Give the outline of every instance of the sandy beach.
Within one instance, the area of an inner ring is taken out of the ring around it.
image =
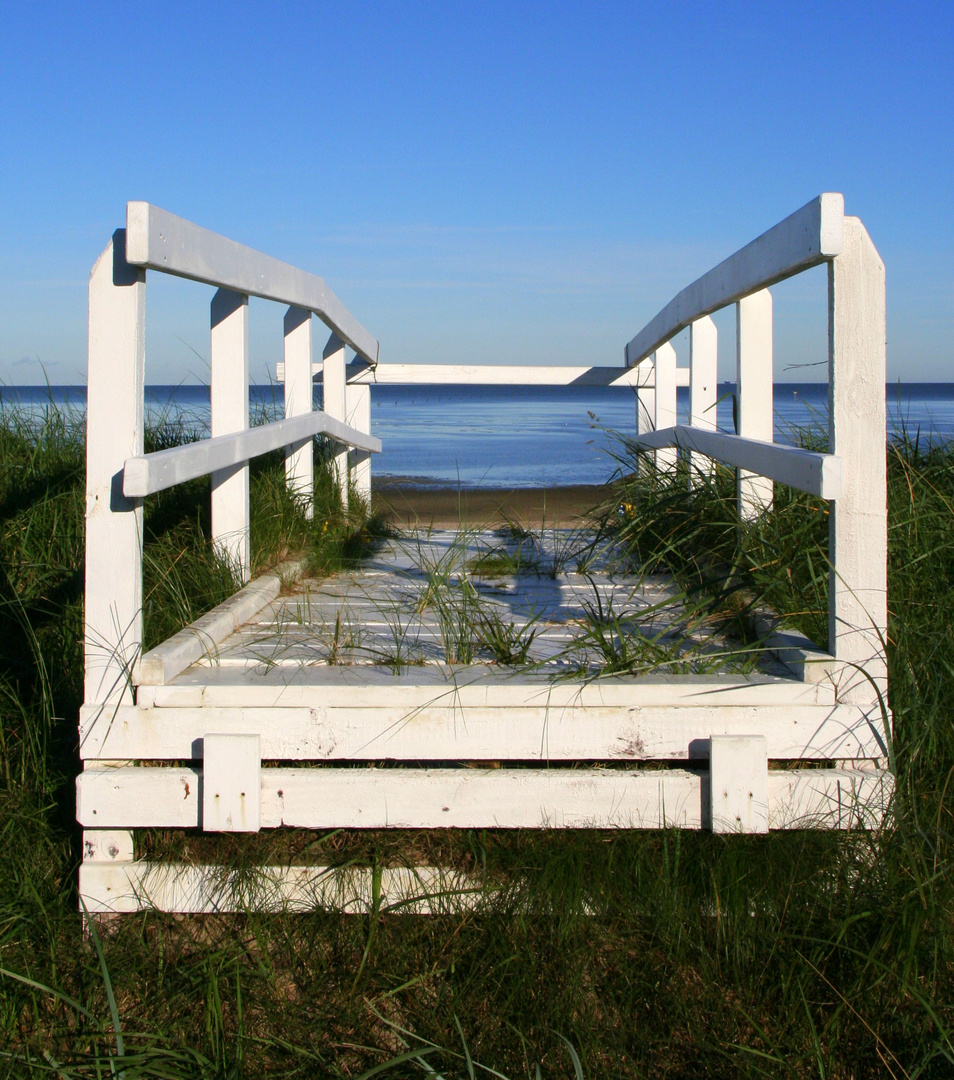
[[[374,483],[372,501],[375,509],[384,511],[394,525],[401,527],[453,528],[462,523],[468,526],[486,526],[510,521],[531,529],[578,526],[607,499],[610,488],[602,485],[580,485],[545,488],[468,489],[413,485],[397,480],[382,480]]]

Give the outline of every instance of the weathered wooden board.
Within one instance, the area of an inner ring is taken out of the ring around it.
[[[378,362],[379,344],[347,309],[321,278],[203,228],[146,202],[132,201],[127,204],[126,259],[132,264],[310,310],[371,364]]]
[[[604,706],[600,705],[468,706],[442,701],[404,710],[384,696],[378,707],[319,704],[309,707],[191,707],[83,709],[80,728],[80,753],[85,760],[183,760],[203,757],[203,736],[217,732],[259,734],[264,760],[555,761],[683,760],[708,758],[710,735],[764,735],[772,760],[831,760],[887,757],[881,714],[855,706]]]
[[[626,363],[631,366],[639,363],[692,322],[773,283],[838,256],[844,247],[844,199],[840,193],[824,193],[735,253],[684,289],[630,341],[625,350]]]
[[[346,828],[703,828],[709,825],[708,773],[674,769],[471,769],[329,768],[266,768],[261,771],[261,827]],[[83,826],[102,828],[196,828],[201,826],[201,769],[118,766],[89,768],[77,778],[77,819]],[[891,794],[893,779],[885,770],[815,769],[768,772],[769,827],[852,827],[867,819],[881,820]]]
[[[378,874],[376,901],[371,867],[332,868],[317,866],[268,866],[239,873],[215,866],[138,862],[115,863],[82,863],[79,874],[79,891],[88,912],[95,913],[131,913],[145,909],[179,913],[219,913],[255,910],[270,912],[302,912],[328,908],[351,914],[365,914],[371,911],[390,914],[437,914],[476,910],[490,894],[478,879],[453,870],[429,866],[380,868]]]

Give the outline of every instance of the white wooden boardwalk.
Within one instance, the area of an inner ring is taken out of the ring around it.
[[[314,867],[263,867],[254,888],[224,867],[178,866],[136,858],[134,829],[198,829],[214,833],[280,828],[707,828],[717,832],[765,832],[771,829],[877,827],[888,811],[892,791],[886,650],[885,272],[862,222],[845,214],[843,196],[828,192],[812,200],[684,288],[625,346],[623,365],[481,368],[463,362],[436,369],[380,362],[380,346],[321,279],[145,203],[134,203],[91,272],[87,411],[86,680],[79,735],[83,772],[77,777],[77,818],[85,833],[79,892],[90,911],[193,911],[366,902],[374,890],[367,874],[354,888]],[[212,541],[249,573],[249,458],[284,446],[288,485],[313,513],[312,437],[320,433],[337,443],[335,467],[343,488],[371,497],[371,456],[383,449],[369,429],[374,384],[432,381],[616,386],[637,398],[636,442],[663,471],[683,455],[700,470],[713,458],[737,469],[739,517],[752,520],[772,506],[776,483],[804,491],[829,506],[828,651],[821,654],[797,635],[767,639],[765,651],[742,650],[666,581],[619,572],[608,550],[578,534],[554,532],[540,538],[487,531],[419,534],[392,540],[361,568],[320,583],[268,574],[149,653],[142,655],[142,499],[194,477],[211,475]],[[146,272],[178,275],[216,287],[210,308],[211,439],[151,454],[143,452]],[[820,264],[828,266],[829,441],[823,454],[772,443],[773,285]],[[248,296],[283,305],[285,419],[249,429]],[[718,341],[713,312],[736,307],[736,432],[715,431]],[[380,883],[407,901],[447,886],[442,870],[425,866]],[[689,423],[678,423],[676,386],[689,387]],[[688,367],[678,364],[674,338],[688,328]],[[313,333],[317,318],[331,331],[318,361]],[[315,376],[323,382],[323,410],[312,409]]]

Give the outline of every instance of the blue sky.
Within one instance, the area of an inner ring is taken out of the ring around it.
[[[623,346],[683,285],[823,190],[837,190],[866,225],[887,266],[889,378],[954,381],[954,2],[940,4],[832,3],[417,3],[5,5],[0,59],[0,381],[84,382],[88,271],[133,199],[143,199],[321,275],[381,343],[382,362],[621,363]],[[210,288],[151,275],[147,292],[147,381],[160,382],[206,377]],[[817,270],[776,290],[776,379],[813,377],[825,351],[825,272]],[[252,302],[252,377],[263,380],[281,353],[281,310]],[[722,375],[731,375],[734,324],[731,312],[719,317]]]

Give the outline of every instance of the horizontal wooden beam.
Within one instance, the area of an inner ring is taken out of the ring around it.
[[[258,911],[279,912],[301,912],[325,909],[351,914],[432,914],[471,911],[496,893],[484,887],[480,879],[453,869],[427,866],[383,867],[266,866],[238,871],[219,866],[130,860],[123,862],[84,862],[79,869],[79,892],[88,913],[130,913],[149,909],[177,913],[214,913]]]
[[[142,497],[171,487],[175,485],[245,461],[273,450],[322,434],[342,444],[371,452],[380,452],[382,447],[380,440],[345,424],[322,411],[315,411],[226,435],[212,438],[125,460],[123,490],[126,497]]]
[[[709,431],[684,424],[636,436],[632,441],[644,449],[674,447],[699,452],[726,464],[747,470],[827,500],[837,499],[843,494],[843,470],[841,457],[724,433]]]
[[[692,322],[750,294],[841,254],[844,246],[844,199],[840,193],[824,193],[816,198],[718,265],[684,289],[643,328],[626,346],[625,359],[628,366],[636,365]]]
[[[353,316],[321,278],[201,227],[146,202],[127,202],[126,261],[132,264],[305,309],[314,313],[347,344],[372,365],[378,361],[379,343]]]
[[[396,385],[461,385],[606,386],[625,387],[652,386],[654,376],[650,366],[641,369],[614,367],[498,365],[414,364],[393,363],[381,364],[374,367],[359,361],[347,366],[347,380],[351,384]],[[676,386],[689,386],[689,368],[676,368]],[[311,371],[316,382],[322,382],[322,364],[314,361]],[[276,369],[276,381],[284,383],[284,362],[278,362]]]
[[[880,712],[853,705],[632,707],[606,706],[463,706],[450,700],[408,710],[394,704],[382,693],[379,707],[335,705],[308,707],[212,707],[160,708],[83,706],[80,723],[80,753],[85,760],[180,760],[204,757],[204,736],[215,734],[258,734],[264,760],[522,761],[570,761],[707,760],[711,735],[765,735],[770,760],[829,760],[880,759],[888,756]],[[186,647],[197,639],[177,635]]]
[[[261,827],[343,828],[703,828],[709,826],[708,772],[669,768],[661,770],[573,769],[372,769],[323,767],[315,768],[264,768],[261,772]],[[77,820],[87,828],[201,828],[201,768],[119,766],[87,768],[77,779]],[[769,824],[771,828],[849,828],[879,822],[890,800],[894,778],[887,770],[813,769],[768,771]]]

